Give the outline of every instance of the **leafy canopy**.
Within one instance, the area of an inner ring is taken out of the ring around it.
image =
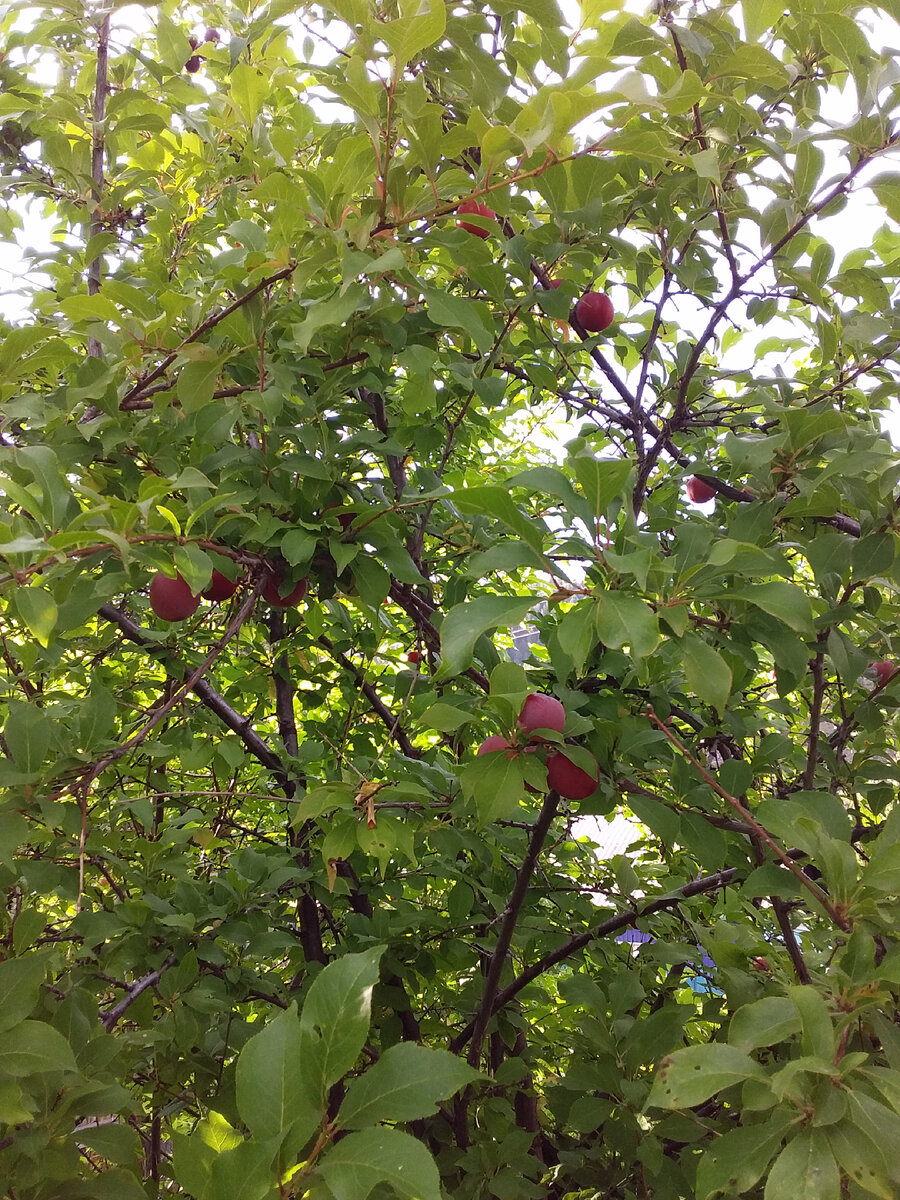
[[[0,19],[0,223],[10,239],[28,212],[53,222],[50,248],[33,251],[0,347],[0,646],[5,664],[0,769],[0,1189],[14,1200],[183,1196],[194,1200],[522,1198],[839,1200],[897,1196],[900,1134],[898,702],[897,458],[879,423],[897,393],[900,179],[888,160],[900,137],[896,67],[869,30],[900,18],[897,0],[656,2],[643,14],[617,0],[469,3],[343,0],[102,10],[18,1]],[[833,218],[866,195],[881,215],[862,249],[835,255]],[[160,574],[222,596],[169,623],[148,589]],[[526,743],[516,717],[535,691],[563,702],[566,724]],[[592,334],[573,312],[586,291],[610,296],[614,321]],[[624,853],[602,852],[607,817],[632,820]],[[512,750],[475,755],[491,734]]]

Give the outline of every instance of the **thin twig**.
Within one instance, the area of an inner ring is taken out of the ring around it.
[[[275,752],[256,732],[249,717],[243,716],[234,709],[216,689],[203,679],[197,679],[192,685],[192,690],[202,703],[219,717],[227,727],[238,736],[248,750],[261,764],[274,773],[280,787],[287,793],[292,793],[294,789],[285,764]],[[179,664],[165,650],[145,637],[139,625],[126,615],[111,605],[103,605],[98,614],[118,626],[126,637],[162,664],[169,673],[178,678],[177,671]]]
[[[684,757],[688,759],[714,791],[729,803],[754,832],[773,852],[811,894],[838,927],[846,932],[853,928],[848,919],[829,898],[803,871],[764,828],[755,819],[752,814],[742,803],[723,788],[663,721],[648,707],[646,713]]]
[[[107,1032],[111,1032],[128,1008],[149,988],[155,986],[165,970],[176,962],[175,955],[169,955],[160,967],[135,983],[118,1003],[101,1015],[102,1022]]]
[[[186,345],[195,342],[234,312],[241,308],[261,292],[274,283],[290,277],[297,266],[294,262],[265,278],[230,304],[205,320],[183,339],[177,348],[171,352],[153,369],[136,382],[120,401],[120,409],[126,406],[132,401],[143,396],[145,389],[166,373]]]

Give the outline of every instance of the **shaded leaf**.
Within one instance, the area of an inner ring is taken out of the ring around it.
[[[365,1200],[377,1183],[388,1182],[400,1196],[412,1200],[442,1200],[437,1168],[432,1157],[422,1143],[409,1135],[393,1129],[373,1128],[353,1133],[344,1138],[326,1154],[318,1168],[318,1173],[325,1179],[336,1200]]]
[[[348,1129],[358,1129],[378,1121],[402,1122],[426,1116],[436,1111],[437,1101],[447,1098],[479,1076],[464,1060],[444,1050],[430,1049],[414,1043],[401,1043],[388,1049],[376,1063],[361,1077],[351,1082],[338,1117],[339,1123]]]
[[[535,603],[535,597],[481,596],[474,600],[454,607],[445,616],[440,628],[442,664],[435,678],[445,679],[464,671],[471,663],[476,642],[486,633],[500,627],[508,627],[519,623]]]
[[[675,1052],[662,1062],[646,1105],[667,1108],[689,1107],[701,1103],[717,1092],[744,1080],[762,1077],[765,1073],[760,1065],[734,1046],[718,1043],[695,1045]]]

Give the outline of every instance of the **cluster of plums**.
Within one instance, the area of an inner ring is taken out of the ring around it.
[[[574,316],[586,332],[595,333],[603,332],[613,323],[615,313],[611,300],[604,293],[588,291],[575,303]],[[484,203],[471,197],[457,205],[457,213],[463,216],[475,216],[482,219],[479,224],[462,218],[457,223],[458,227],[470,234],[484,240],[490,236],[491,230],[488,223],[496,221],[496,213]],[[550,288],[558,288],[560,281],[552,278],[549,282]]]
[[[193,593],[185,579],[179,573],[172,577],[159,572],[151,582],[149,592],[150,606],[158,618],[169,621],[180,621],[192,616],[199,606],[202,595]],[[283,575],[280,569],[269,565],[261,596],[272,606],[285,608],[298,604],[306,595],[308,582],[305,578],[296,583],[287,594],[282,595]],[[232,597],[244,576],[232,580],[214,568],[210,584],[202,593],[203,598],[215,603],[226,601]]]
[[[216,29],[211,27],[206,29],[202,42],[196,36],[192,35],[189,38],[189,43],[192,51],[196,51],[203,43],[217,43],[220,39],[220,32]],[[194,53],[185,63],[184,69],[190,73],[196,73],[205,59],[205,55]]]
[[[566,716],[563,704],[554,697],[541,693],[528,694],[516,724],[526,740],[524,746],[517,740],[512,741],[501,735],[491,735],[478,748],[477,755],[503,751],[510,760],[521,753],[533,753],[545,741],[540,736],[540,730],[563,732]],[[547,784],[564,798],[572,800],[585,799],[596,790],[599,780],[599,765],[594,774],[589,774],[570,760],[563,751],[553,749],[547,756]]]
[[[151,608],[159,618],[169,621],[182,621],[194,614],[199,606],[201,598],[217,603],[230,600],[245,577],[242,573],[233,580],[214,568],[209,586],[200,594],[193,593],[185,579],[179,573],[173,577],[160,572],[151,582],[149,594]],[[271,606],[285,608],[301,603],[308,589],[308,580],[303,578],[284,594],[284,571],[282,566],[266,562],[266,576],[261,595]],[[330,504],[323,509],[321,515],[337,510],[336,517],[342,531],[346,531],[356,518],[358,513],[345,510],[342,504]]]

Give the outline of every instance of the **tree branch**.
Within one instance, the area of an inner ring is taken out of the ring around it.
[[[107,1032],[111,1032],[126,1011],[139,997],[145,991],[156,984],[165,970],[176,962],[175,955],[169,955],[160,967],[135,983],[118,1003],[101,1015],[102,1022]]]
[[[380,698],[373,684],[367,681],[364,675],[346,655],[335,651],[333,643],[323,634],[318,640],[339,664],[352,675],[357,685],[369,702],[373,710],[387,727],[390,737],[395,740],[405,756],[414,759],[420,759],[423,755],[413,744],[399,723],[399,716],[395,716]]]
[[[206,680],[198,679],[192,684],[192,691],[223,723],[237,735],[251,754],[265,767],[273,772],[279,785],[288,797],[293,794],[294,786],[288,775],[286,766],[280,758],[255,731],[249,717],[241,716]],[[182,679],[188,671],[162,648],[145,637],[140,626],[125,614],[108,604],[101,607],[98,614],[118,626],[124,635],[155,659],[176,679]]]
[[[139,379],[125,395],[120,402],[120,409],[126,408],[133,401],[143,396],[147,387],[166,373],[171,365],[178,357],[184,347],[198,340],[234,312],[246,304],[262,291],[274,283],[290,277],[297,265],[292,263],[286,267],[265,278],[223,309],[209,317],[184,338],[176,349],[168,354],[158,366]]]
[[[534,825],[527,852],[517,873],[515,883],[507,905],[486,975],[483,995],[477,1012],[472,1024],[472,1038],[467,1060],[473,1066],[477,1066],[486,1030],[493,1012],[500,978],[518,919],[538,858],[550,826],[557,812],[560,801],[559,793],[551,789],[545,796],[541,811]]]
[[[111,13],[107,12],[101,21],[98,30],[95,84],[92,103],[91,159],[92,209],[88,236],[92,240],[103,232],[103,200],[106,102],[109,88],[108,79],[108,57],[110,33]],[[89,296],[97,295],[101,289],[102,275],[102,255],[97,250],[88,265],[87,280],[87,291]],[[100,358],[102,354],[101,342],[89,336],[87,350],[89,357]]]
[[[516,979],[496,994],[490,1015],[497,1012],[533,980],[590,943],[636,925],[638,921],[656,912],[677,906],[684,899],[725,887],[735,878],[738,868],[732,867],[692,881],[673,894],[660,898],[640,908],[630,909],[602,923],[594,928],[572,937],[556,950],[545,955],[523,971]],[[457,1054],[466,1045],[474,1031],[474,1019],[450,1042],[449,1049]]]

